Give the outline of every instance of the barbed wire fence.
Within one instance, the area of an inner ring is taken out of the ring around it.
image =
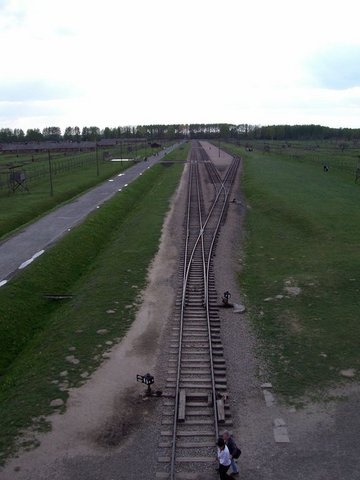
[[[136,160],[139,150],[143,149],[143,144],[138,144],[134,145],[118,145],[114,148],[103,148],[87,152],[76,153],[62,152],[43,152],[40,154],[28,155],[15,155],[7,162],[0,163],[0,194],[10,194],[16,191],[14,180],[19,177],[13,173],[16,172],[22,176],[22,181],[29,189],[33,186],[42,182],[50,176],[54,177],[66,174],[77,169],[93,166],[95,174],[98,174],[98,163],[103,164],[110,161],[114,158],[125,159],[132,158]]]

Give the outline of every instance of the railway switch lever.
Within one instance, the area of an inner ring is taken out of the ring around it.
[[[229,291],[225,291],[223,295],[222,301],[225,308],[226,307],[232,307],[233,305],[229,303],[229,299],[231,298],[231,293]]]
[[[137,375],[137,381],[147,385],[147,389],[146,396],[151,396],[151,386],[154,382],[154,377],[149,373],[145,374],[147,375]]]

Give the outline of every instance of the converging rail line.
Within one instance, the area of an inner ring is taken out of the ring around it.
[[[181,279],[170,343],[168,375],[164,402],[161,438],[159,445],[160,450],[158,471],[155,477],[173,480],[187,480],[196,479],[200,471],[207,465],[213,466],[215,441],[219,433],[219,424],[228,428],[232,423],[226,395],[227,390],[226,369],[220,334],[220,324],[212,260],[220,227],[225,217],[229,194],[241,159],[233,158],[223,179],[200,144],[196,142],[190,153],[188,190],[185,229],[184,250],[181,262]],[[209,183],[213,187],[209,193]]]

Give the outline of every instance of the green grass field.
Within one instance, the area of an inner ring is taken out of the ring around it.
[[[331,169],[327,174],[310,158],[299,161],[282,154],[247,153],[241,149],[228,146],[230,150],[241,154],[245,158],[243,178],[243,187],[248,206],[245,224],[244,264],[239,280],[247,302],[253,324],[259,337],[259,350],[269,366],[270,378],[276,389],[286,397],[298,397],[305,394],[317,396],[322,389],[345,379],[341,374],[342,370],[354,369],[354,380],[359,379],[360,363],[359,345],[360,327],[358,307],[360,261],[359,250],[360,226],[360,185],[356,185],[350,172],[345,173],[340,169]]]
[[[357,142],[346,142],[333,140],[311,141],[276,141],[250,140],[240,142],[243,146],[247,145],[253,147],[255,153],[264,153],[267,155],[290,159],[300,163],[311,163],[319,166],[320,170],[325,163],[331,170],[335,169],[340,174],[346,176],[350,176],[354,182],[356,169],[360,164],[360,148]],[[265,153],[265,149],[269,149],[269,153]],[[347,147],[342,149],[343,144]]]
[[[133,321],[137,308],[138,295],[145,285],[147,268],[157,250],[163,220],[168,208],[169,200],[177,185],[183,168],[181,163],[156,165],[93,214],[81,225],[70,233],[17,277],[0,290],[0,461],[14,451],[15,439],[19,431],[33,424],[34,430],[50,428],[43,416],[51,413],[50,401],[55,398],[67,399],[67,392],[59,389],[64,380],[59,375],[61,371],[68,370],[67,387],[78,386],[84,381],[80,374],[85,371],[91,373],[99,364],[102,354],[107,348],[105,341],[119,341]],[[185,145],[168,156],[169,160],[186,159],[189,145]],[[71,299],[60,302],[45,298],[46,293],[65,293],[73,295]],[[77,366],[70,364],[65,359],[71,347],[75,348],[73,353],[80,362]],[[100,337],[96,332],[100,329],[106,329],[106,333]],[[116,314],[109,315],[105,312],[111,308]],[[37,444],[32,440],[29,447]]]

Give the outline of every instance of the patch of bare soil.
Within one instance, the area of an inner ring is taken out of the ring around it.
[[[138,428],[146,423],[148,418],[153,414],[156,404],[145,397],[139,396],[139,388],[131,388],[126,391],[118,401],[114,408],[114,412],[99,429],[93,430],[94,442],[101,447],[106,448],[117,447],[123,444]]]

